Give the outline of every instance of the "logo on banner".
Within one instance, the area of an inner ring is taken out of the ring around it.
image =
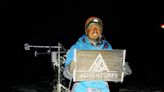
[[[104,60],[103,59],[101,54],[98,54],[98,55],[91,67],[90,66],[89,72],[101,72],[105,71],[109,72],[109,70]]]

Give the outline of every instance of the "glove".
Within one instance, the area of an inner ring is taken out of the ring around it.
[[[66,66],[64,69],[63,76],[70,80],[74,79],[73,78],[73,73],[70,72],[68,68],[70,66]]]
[[[125,62],[125,65],[123,67],[124,76],[131,75],[132,73],[132,71],[128,63],[129,62]]]
[[[75,67],[75,62],[73,60],[69,66],[68,65],[68,69],[72,74]]]
[[[73,78],[73,71],[75,67],[75,62],[73,60],[70,65],[68,65],[64,68],[64,72],[63,73],[64,77],[65,77],[70,80],[74,79]]]

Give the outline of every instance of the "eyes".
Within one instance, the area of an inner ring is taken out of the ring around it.
[[[97,25],[91,25],[88,29],[88,30],[93,31],[101,31],[101,28]]]

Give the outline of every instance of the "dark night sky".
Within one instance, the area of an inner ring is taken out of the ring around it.
[[[3,68],[4,72],[4,77],[5,83],[17,82],[21,82],[25,80],[29,80],[27,81],[38,79],[42,76],[47,78],[52,77],[54,73],[51,67],[48,55],[39,56],[36,59],[33,55],[35,51],[24,51],[24,43],[28,43],[32,45],[57,45],[58,42],[62,44],[67,49],[76,42],[79,36],[81,36],[84,32],[84,23],[87,18],[92,15],[100,17],[104,23],[104,34],[106,38],[112,45],[114,49],[126,49],[127,51],[126,59],[130,64],[133,71],[133,74],[126,79],[130,81],[149,82],[154,82],[158,83],[162,85],[164,82],[163,77],[163,67],[162,62],[164,61],[163,56],[164,47],[162,43],[164,38],[164,30],[160,28],[160,24],[164,21],[164,17],[161,10],[164,9],[160,4],[162,2],[146,2],[136,1],[130,2],[124,1],[94,2],[76,1],[72,2],[67,1],[55,2],[43,2],[40,1],[36,2],[20,2],[13,5],[9,2],[9,7],[2,6],[5,11],[4,16],[4,25],[5,28],[4,33],[4,37],[2,37],[4,55],[4,59],[5,67]]]

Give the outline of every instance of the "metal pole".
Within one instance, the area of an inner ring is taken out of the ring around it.
[[[61,88],[60,79],[60,71],[61,73],[60,68],[60,48],[58,48],[58,78],[57,91],[60,92],[61,92]],[[58,46],[60,46],[60,43],[58,43]]]

